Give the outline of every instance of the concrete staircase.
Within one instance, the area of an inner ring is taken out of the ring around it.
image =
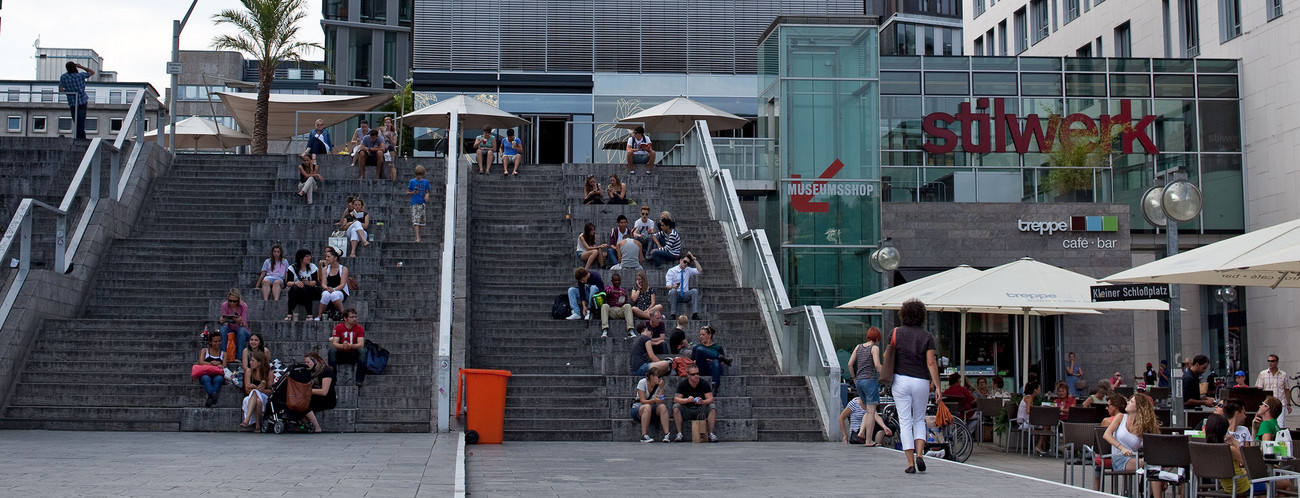
[[[226,156],[180,155],[168,176],[156,182],[150,203],[130,238],[115,241],[80,320],[48,320],[28,357],[20,380],[0,417],[0,428],[91,430],[235,430],[240,419],[241,389],[225,385],[218,405],[203,409],[204,392],[189,376],[189,367],[197,358],[203,325],[213,324],[228,288],[240,288],[250,307],[250,331],[262,333],[275,356],[285,363],[299,362],[306,351],[325,347],[333,322],[284,322],[286,301],[265,301],[251,286],[273,243],[282,243],[287,257],[305,246],[319,259],[347,194],[365,197],[372,216],[373,245],[342,261],[363,287],[353,293],[345,305],[357,308],[368,337],[392,352],[386,375],[368,376],[365,388],[355,388],[351,365],[339,366],[338,407],[320,416],[323,427],[330,431],[370,431],[429,432],[432,408],[432,365],[436,341],[437,267],[442,221],[442,161],[423,162],[434,186],[425,243],[413,244],[404,181],[357,180],[345,157],[322,158],[322,173],[327,180],[310,207],[296,194],[296,160],[282,156]],[[398,164],[408,173],[414,163]]]
[[[0,150],[6,151],[0,159],[0,213],[4,213],[0,226],[0,235],[6,229],[21,200],[29,197],[55,207],[59,206],[91,140],[76,140],[65,138],[42,138],[0,137]],[[54,215],[47,211],[37,209],[32,227],[32,268],[43,268],[53,264]],[[68,221],[68,230],[72,230],[85,205],[90,183],[88,177],[80,190],[81,194],[74,205]],[[0,277],[7,277],[9,266],[7,259],[0,266]],[[102,180],[107,182],[109,175],[106,160],[101,171]],[[17,257],[16,248],[11,257]],[[1,283],[8,278],[0,278]]]
[[[735,361],[723,381],[717,431],[723,440],[811,441],[824,439],[809,385],[803,377],[780,375],[753,289],[737,287],[739,280],[726,252],[721,225],[711,217],[696,170],[691,167],[658,167],[652,176],[638,174],[628,178],[622,165],[546,165],[523,167],[518,177],[470,174],[470,351],[468,363],[471,367],[509,370],[505,433],[506,440],[635,440],[641,431],[629,418],[637,377],[629,374],[628,356],[631,342],[620,324],[611,323],[611,338],[601,339],[598,313],[588,322],[550,319],[550,303],[573,283],[572,270],[579,265],[573,253],[576,235],[587,221],[596,222],[599,236],[605,237],[620,213],[635,220],[641,204],[649,205],[656,218],[661,210],[671,211],[687,248],[702,260],[702,320],[690,323],[687,337],[694,342],[699,327],[707,323],[718,329],[717,339]],[[581,205],[581,186],[587,174],[595,174],[603,184],[610,173],[618,173],[629,185],[629,195],[636,205]],[[662,293],[665,269],[647,269],[651,284]],[[632,287],[635,271],[620,271],[624,287]],[[676,376],[667,380],[669,394],[675,392]],[[599,271],[607,283],[613,270]]]

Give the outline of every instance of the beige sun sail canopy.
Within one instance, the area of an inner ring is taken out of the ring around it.
[[[313,129],[315,120],[320,119],[328,126],[340,123],[359,114],[368,112],[392,100],[392,94],[381,94],[360,96],[340,95],[310,95],[270,94],[267,130],[267,140],[289,139]],[[215,92],[241,128],[251,133],[257,104],[257,93],[247,93]]]

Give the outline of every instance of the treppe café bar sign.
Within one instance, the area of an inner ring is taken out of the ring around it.
[[[1036,113],[1025,116],[1022,123],[1020,116],[1005,112],[1004,98],[993,98],[991,112],[972,112],[970,102],[960,103],[956,115],[943,112],[930,113],[923,118],[922,129],[932,139],[921,145],[923,150],[932,154],[950,153],[960,143],[963,151],[970,153],[1006,153],[1008,132],[1015,152],[1023,155],[1030,152],[1031,141],[1036,143],[1039,151],[1051,151],[1058,139],[1064,143],[1070,139],[1068,130],[1085,130],[1095,134],[1099,126],[1103,129],[1126,124],[1131,125],[1120,133],[1123,154],[1133,154],[1135,142],[1139,143],[1146,154],[1158,154],[1159,150],[1146,131],[1153,124],[1158,116],[1146,115],[1133,122],[1130,100],[1119,100],[1119,113],[1112,115],[1102,115],[1096,119],[1081,113],[1065,115],[1052,115],[1045,119]],[[990,98],[976,99],[976,109],[988,109]],[[960,132],[946,128],[952,123],[960,123]]]

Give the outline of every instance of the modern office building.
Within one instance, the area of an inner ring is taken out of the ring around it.
[[[939,1],[923,0],[876,0],[880,13],[866,11],[866,15],[879,15],[882,20],[880,28],[880,50],[882,55],[963,55],[962,14],[962,0]]]
[[[175,112],[177,121],[193,116],[198,116],[213,120],[232,129],[239,129],[238,125],[222,103],[216,92],[256,92],[259,79],[259,63],[254,60],[246,60],[241,53],[233,51],[181,50],[180,61],[184,70],[179,76]],[[306,61],[300,62],[290,61],[282,64],[275,72],[271,94],[293,94],[320,95],[319,85],[325,81],[326,68],[318,62]],[[170,103],[170,88],[166,92],[167,99]]]
[[[1085,0],[974,0],[974,8],[967,13],[965,38],[975,51],[988,55],[1058,56],[1132,58],[1196,58],[1196,70],[1222,63],[1203,59],[1236,60],[1235,87],[1229,94],[1228,74],[1223,75],[1222,94],[1201,86],[1199,73],[1196,87],[1187,87],[1185,94],[1203,99],[1208,93],[1241,99],[1240,113],[1223,113],[1221,109],[1199,105],[1186,111],[1203,119],[1203,124],[1216,128],[1189,130],[1199,137],[1197,162],[1186,163],[1190,170],[1204,174],[1222,166],[1216,155],[1220,152],[1240,153],[1245,205],[1243,229],[1254,230],[1300,217],[1300,205],[1290,193],[1300,174],[1289,162],[1300,139],[1300,114],[1289,111],[1295,107],[1294,76],[1300,73],[1300,62],[1290,50],[1300,39],[1300,14],[1294,1],[1172,0],[1157,2],[1133,2]],[[1239,366],[1248,370],[1263,369],[1265,356],[1274,352],[1282,357],[1282,369],[1294,370],[1300,357],[1300,343],[1289,340],[1300,321],[1294,312],[1300,297],[1293,289],[1237,288],[1238,300],[1229,306],[1229,331],[1244,343],[1247,356],[1240,358]],[[1213,298],[1215,287],[1186,286],[1181,286],[1185,304],[1197,304],[1211,311],[1191,314],[1202,319],[1183,319],[1183,354],[1206,353],[1215,358],[1221,347],[1213,338],[1222,336],[1222,319],[1205,319],[1224,310]],[[1148,262],[1164,254],[1159,236],[1135,239],[1134,264]],[[1208,221],[1218,217],[1214,206],[1206,205],[1204,226],[1194,228],[1184,247],[1215,240],[1217,233]],[[1154,360],[1166,347],[1151,338],[1139,346],[1137,364]],[[1215,126],[1227,122],[1240,123],[1240,134],[1220,134]],[[1134,230],[1149,234],[1149,226],[1135,221]],[[1118,81],[1097,81],[1115,91]]]
[[[405,84],[412,66],[412,36],[416,6],[419,2],[425,9],[436,8],[436,4],[452,5],[452,1],[382,0],[323,0],[321,25],[324,31],[325,64],[329,70],[329,78],[320,84],[320,92],[328,94],[358,94],[387,92]],[[495,18],[500,2],[492,2],[492,8],[484,7],[483,13]],[[422,31],[434,28],[432,24],[421,24]],[[458,4],[471,2],[453,2]]]

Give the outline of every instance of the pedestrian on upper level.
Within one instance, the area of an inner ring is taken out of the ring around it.
[[[67,72],[60,77],[59,92],[65,94],[75,129],[75,139],[86,139],[86,118],[89,98],[85,88],[87,79],[95,74],[94,70],[69,60],[65,65]],[[78,69],[86,71],[79,73]]]
[[[921,327],[926,319],[925,305],[920,300],[910,299],[903,303],[899,312],[900,327],[895,328],[889,340],[892,347],[898,348],[895,354],[895,368],[892,392],[898,411],[901,442],[907,466],[905,473],[925,472],[926,466],[919,452],[923,452],[927,433],[925,416],[929,392],[934,392],[936,403],[942,403],[942,397],[933,335]]]
[[[854,384],[858,394],[859,403],[864,411],[861,421],[865,427],[858,426],[859,432],[858,437],[866,441],[866,446],[874,446],[876,443],[867,437],[874,434],[875,415],[879,401],[880,386],[879,371],[882,367],[881,362],[880,349],[881,333],[879,328],[872,326],[867,329],[865,336],[865,342],[856,346],[850,356],[847,365],[853,376]]]
[[[1292,410],[1293,402],[1290,391],[1289,381],[1286,372],[1279,369],[1279,356],[1271,353],[1267,358],[1267,368],[1259,373],[1254,386],[1271,392],[1273,397],[1284,403],[1285,410],[1277,415],[1278,427],[1286,427],[1285,422],[1286,417]]]

